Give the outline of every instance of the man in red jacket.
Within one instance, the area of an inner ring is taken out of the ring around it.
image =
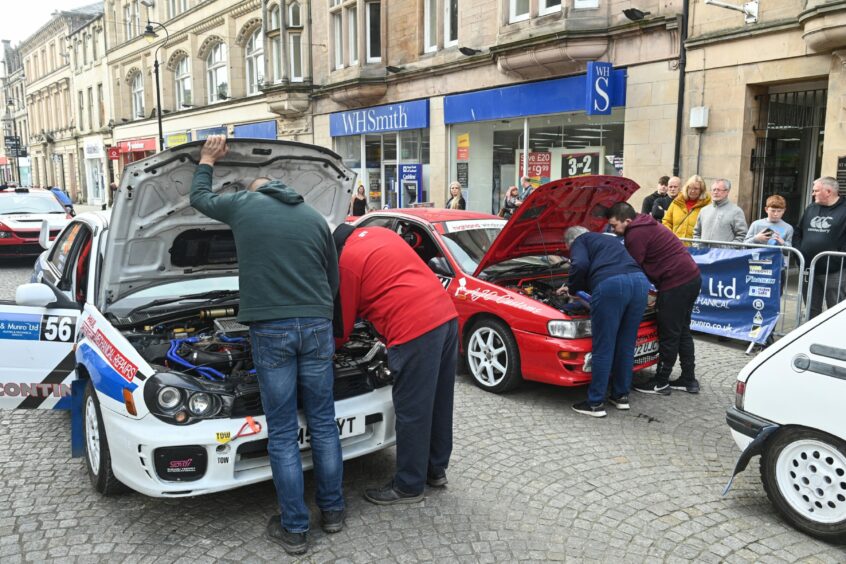
[[[696,394],[701,387],[695,377],[695,350],[690,328],[692,311],[701,287],[700,270],[684,245],[672,232],[657,222],[651,215],[637,214],[630,204],[622,202],[611,207],[607,213],[609,224],[617,235],[624,236],[624,243],[627,250],[658,290],[657,313],[659,344],[659,361],[655,377],[645,382],[632,385],[636,391],[653,394],[668,395],[673,388]],[[681,367],[681,376],[674,381],[668,380],[678,357]]]
[[[446,471],[452,449],[452,419],[454,386],[458,344],[457,311],[436,276],[403,239],[392,231],[381,227],[354,228],[344,223],[333,232],[339,255],[341,330],[335,329],[339,344],[348,339],[357,318],[367,319],[387,342],[389,367],[393,375],[393,400],[396,416],[397,455],[396,472],[392,480],[380,488],[366,489],[364,497],[370,502],[382,505],[420,502],[423,498],[424,486],[442,487],[447,484]]]

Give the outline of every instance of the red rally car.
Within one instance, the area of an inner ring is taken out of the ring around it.
[[[466,211],[426,208],[387,210],[370,213],[356,221],[356,227],[381,226],[394,230],[404,238],[439,277],[459,312],[462,354],[476,383],[485,390],[498,393],[512,389],[524,379],[565,386],[590,383],[592,347],[590,314],[584,304],[554,292],[566,281],[569,269],[568,250],[563,241],[564,230],[576,224],[601,233],[606,225],[605,210],[616,203],[625,201],[639,188],[635,182],[621,177],[590,176],[557,180],[537,188],[507,221],[492,215]],[[651,298],[636,340],[634,370],[638,371],[657,362],[658,343],[654,309]]]

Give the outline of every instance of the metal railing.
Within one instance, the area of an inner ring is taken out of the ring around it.
[[[803,322],[807,321],[814,315],[821,313],[823,309],[823,301],[827,309],[846,298],[846,275],[844,275],[844,265],[846,265],[846,252],[825,251],[818,254],[811,260],[808,272],[808,285]],[[818,300],[818,308],[814,308],[814,298]],[[823,260],[825,261],[825,265],[819,265]],[[815,314],[813,309],[818,309]],[[825,270],[817,272],[821,268]]]
[[[750,243],[742,243],[710,240],[681,238],[683,242],[690,243],[696,247],[747,249],[758,248],[771,250],[775,248],[781,251],[784,259],[782,274],[779,319],[773,331],[776,336],[782,336],[803,323],[807,314],[804,310],[803,294],[805,289],[805,280],[803,274],[805,270],[805,260],[801,253],[795,247],[765,245]]]

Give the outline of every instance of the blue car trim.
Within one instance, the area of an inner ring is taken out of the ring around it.
[[[117,401],[123,403],[123,388],[129,389],[131,392],[138,388],[137,384],[128,381],[123,377],[99,355],[90,345],[83,343],[78,347],[77,354],[81,363],[87,368],[93,384],[96,390]]]

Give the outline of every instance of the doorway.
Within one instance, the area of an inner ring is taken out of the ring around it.
[[[827,94],[827,89],[824,84],[820,87],[789,91],[782,86],[758,97],[761,108],[759,124],[755,129],[757,137],[755,153],[752,161],[754,177],[755,197],[753,204],[753,220],[765,216],[764,207],[768,196],[779,194],[787,200],[787,209],[783,219],[795,227],[810,200],[810,190],[813,180],[820,177]]]

